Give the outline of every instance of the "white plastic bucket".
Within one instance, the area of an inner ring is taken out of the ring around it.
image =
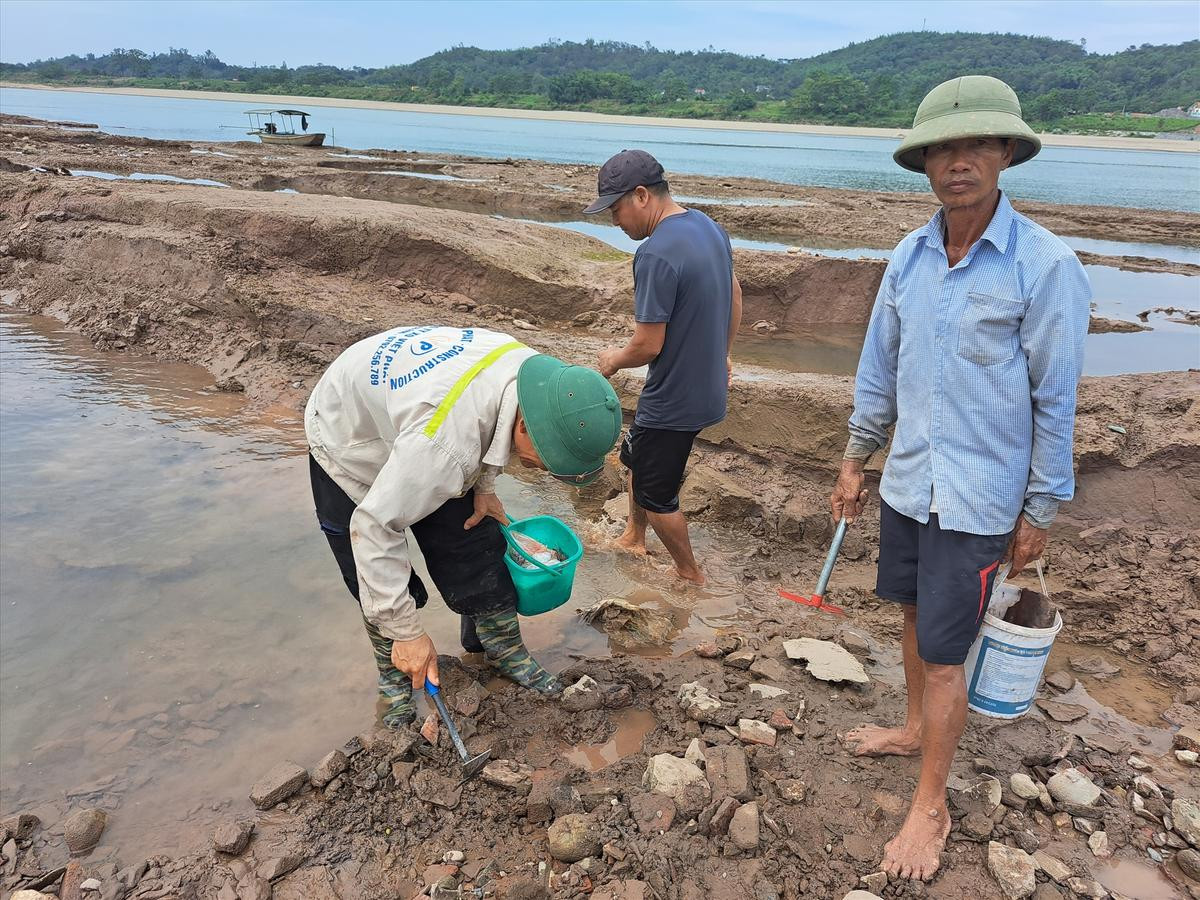
[[[984,715],[1005,719],[1018,718],[1028,710],[1034,700],[1053,642],[1063,623],[1060,614],[1056,612],[1053,626],[1043,629],[1027,628],[1011,624],[989,613],[985,613],[983,625],[965,663],[969,708]]]

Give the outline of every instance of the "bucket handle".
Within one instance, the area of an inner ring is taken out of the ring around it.
[[[1044,577],[1043,565],[1041,557],[1034,562],[1036,572],[1043,596],[1050,600],[1051,596],[1048,590]]]
[[[535,566],[553,575],[558,576],[562,574],[560,569],[552,568],[538,560],[528,553],[516,540],[512,535],[509,526],[504,524],[500,524],[501,530],[509,546],[517,552],[524,559]],[[505,514],[510,526],[513,522],[512,517]]]

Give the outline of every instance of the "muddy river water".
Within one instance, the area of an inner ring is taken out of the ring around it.
[[[56,807],[41,818],[50,823],[85,798],[114,810],[104,845],[129,855],[194,846],[223,807],[243,805],[249,785],[284,754],[307,765],[371,724],[375,701],[373,665],[354,602],[346,593],[313,518],[299,419],[288,410],[269,418],[245,416],[238,396],[216,392],[203,369],[99,351],[52,320],[5,311],[0,312],[0,360],[3,366],[0,480],[0,809]],[[628,560],[603,549],[612,527],[577,512],[565,487],[503,476],[500,493],[514,517],[547,511],[573,523],[589,545],[572,600],[554,613],[523,621],[528,643],[554,669],[608,651],[606,635],[578,621],[574,609],[613,595],[661,607],[678,625],[674,649],[690,645],[735,609],[742,592],[727,549],[718,556],[702,531],[696,543],[709,560],[710,587],[682,593],[655,563]],[[637,749],[649,725],[634,714],[607,746],[571,748],[582,765],[601,766]],[[425,624],[442,653],[458,654],[457,621],[435,597],[424,613]],[[644,649],[649,654],[671,653],[671,645]]]

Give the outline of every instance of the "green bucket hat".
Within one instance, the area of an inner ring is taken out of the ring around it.
[[[893,155],[894,160],[904,168],[920,173],[925,173],[923,148],[944,142],[967,137],[995,137],[1016,139],[1017,145],[1010,165],[1015,166],[1030,159],[1040,151],[1042,142],[1022,118],[1020,103],[1015,92],[1005,83],[991,76],[971,75],[949,80],[932,89],[920,103],[910,132]]]
[[[619,438],[622,421],[621,407],[612,386],[599,372],[585,367],[569,365],[551,356],[539,354],[525,360],[518,371],[517,384],[518,403],[534,447],[548,469],[555,477],[572,484],[583,485],[595,480],[603,469],[605,457]]]

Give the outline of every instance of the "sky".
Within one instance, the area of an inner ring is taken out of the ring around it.
[[[774,58],[803,58],[885,34],[915,30],[1013,32],[1086,42],[1090,52],[1112,53],[1133,44],[1165,44],[1200,38],[1200,4],[1193,0],[863,0],[571,0],[459,0],[391,2],[377,0],[0,0],[0,61],[18,63],[70,54],[103,53],[118,47],[162,52],[172,46],[198,52],[211,50],[224,61],[236,64],[325,64],[371,68],[409,62],[458,44],[498,50],[533,45],[549,40],[617,40],[677,50],[715,49]]]

